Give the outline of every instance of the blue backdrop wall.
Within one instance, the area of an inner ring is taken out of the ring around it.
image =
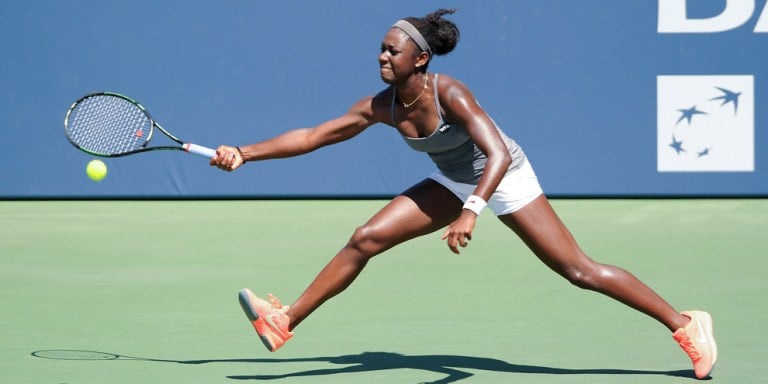
[[[98,184],[86,178],[85,165],[92,157],[72,148],[63,135],[64,110],[79,96],[99,89],[124,93],[144,103],[159,123],[182,137],[209,146],[255,142],[297,127],[309,127],[343,113],[355,100],[382,90],[377,61],[380,40],[393,22],[405,16],[420,16],[442,7],[459,9],[452,17],[462,31],[462,41],[451,55],[436,58],[429,69],[456,77],[468,85],[499,125],[525,148],[549,196],[671,196],[768,195],[767,116],[765,102],[768,89],[768,12],[765,0],[650,0],[364,1],[248,1],[244,0],[158,1],[37,0],[0,2],[0,125],[2,131],[0,198],[355,196],[395,195],[434,169],[427,156],[410,151],[392,129],[378,124],[350,141],[297,158],[253,163],[231,174],[209,167],[205,159],[181,153],[159,152],[106,160],[110,175]]]

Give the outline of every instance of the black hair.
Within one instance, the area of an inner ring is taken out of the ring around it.
[[[455,13],[456,9],[439,9],[421,18],[411,17],[403,18],[412,24],[422,35],[428,44],[434,55],[444,55],[453,51],[460,39],[460,33],[456,25],[451,21],[443,18],[442,16],[447,14],[449,15]]]

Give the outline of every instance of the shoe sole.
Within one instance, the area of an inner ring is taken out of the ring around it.
[[[261,341],[269,351],[274,352],[275,350],[273,345],[269,339],[264,334],[263,329],[268,326],[253,308],[250,299],[249,291],[245,289],[239,292],[239,302],[242,309],[245,314],[254,327]]]

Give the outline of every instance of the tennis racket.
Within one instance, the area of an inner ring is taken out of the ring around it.
[[[161,150],[178,150],[196,154],[210,158],[216,156],[216,150],[195,144],[184,142],[176,137],[156,123],[145,108],[135,100],[120,94],[109,92],[99,92],[86,95],[74,102],[68,110],[64,121],[65,133],[69,141],[77,148],[92,155],[103,157],[119,157],[142,152]],[[173,141],[175,145],[153,146],[147,146],[153,137],[155,128]]]

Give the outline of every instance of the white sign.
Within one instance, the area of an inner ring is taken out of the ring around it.
[[[662,172],[754,172],[754,80],[752,75],[674,75],[676,76],[657,76],[657,171]]]

